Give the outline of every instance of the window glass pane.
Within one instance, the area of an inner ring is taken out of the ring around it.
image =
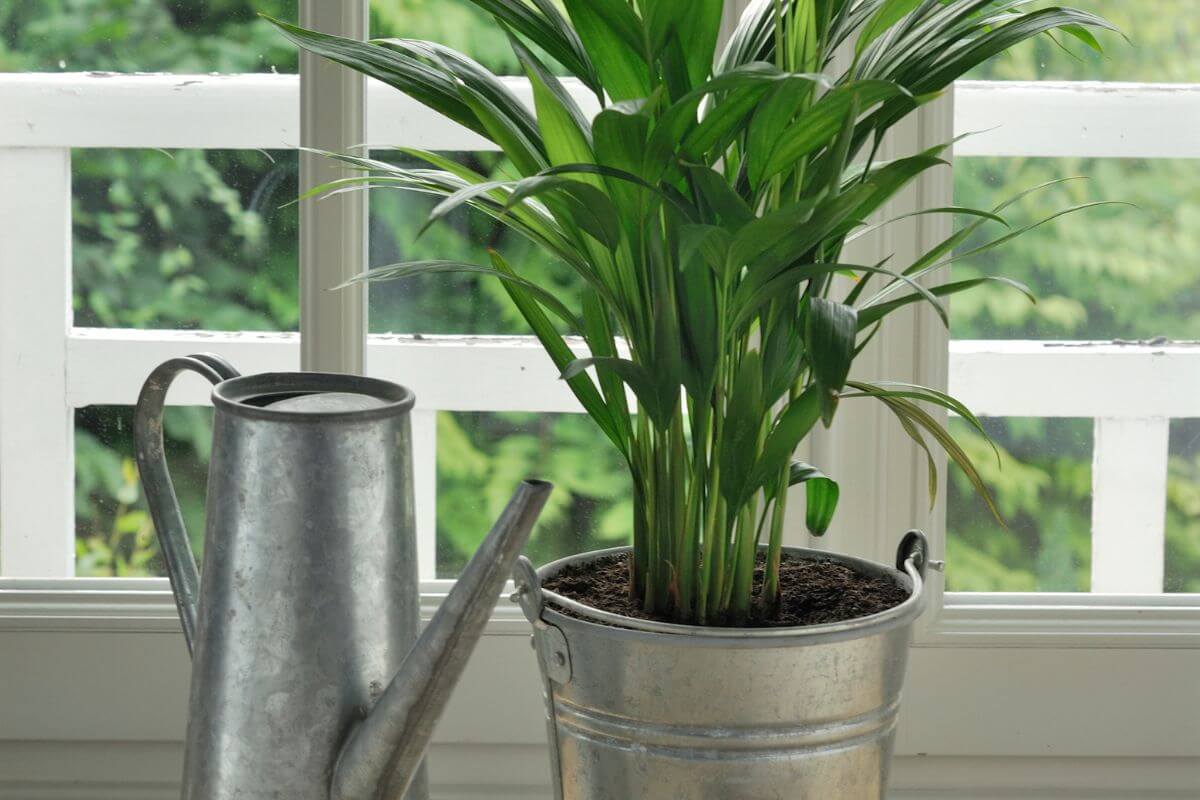
[[[454,578],[483,538],[521,480],[533,476],[553,481],[557,485],[526,552],[539,563],[585,550],[623,545],[628,541],[632,499],[629,475],[618,454],[584,414],[488,413],[443,412],[438,414],[437,495],[437,575]],[[76,411],[76,575],[85,577],[166,575],[134,462],[132,435],[133,408],[120,406],[94,406]],[[168,407],[164,417],[165,441],[171,472],[196,556],[201,558],[208,457],[211,443],[212,409],[197,407]]]
[[[298,52],[271,25],[258,16],[259,12],[278,18],[295,19],[296,0],[216,0],[204,3],[194,0],[8,0],[0,5],[0,71],[69,72],[98,71],[134,72],[225,73],[267,72],[296,73]]]
[[[404,261],[442,259],[489,266],[488,249],[498,250],[519,275],[564,293],[581,286],[581,280],[564,265],[522,237],[483,214],[463,207],[450,213],[421,234],[422,225],[440,198],[402,190],[374,189],[370,197],[370,266],[377,267]],[[484,275],[439,273],[371,284],[369,314],[371,332],[382,333],[458,334],[462,335],[527,334],[531,333],[498,280]],[[478,172],[501,179],[512,171],[498,153],[450,153],[457,161]],[[372,154],[378,158],[409,167],[426,166],[421,162],[386,150]]]
[[[481,541],[521,480],[532,476],[552,481],[556,486],[525,551],[535,563],[543,563],[573,553],[628,544],[632,515],[631,483],[626,466],[615,449],[584,414],[487,413],[439,412],[437,430],[437,575],[442,578],[455,577]]]
[[[1127,42],[1115,33],[1103,33],[1099,36],[1104,52],[1099,55],[1068,35],[1056,37],[1063,47],[1047,36],[1040,36],[987,63],[969,74],[968,78],[1003,80],[1087,80],[1165,82],[1200,82],[1200,2],[1196,0],[1154,0],[1150,2],[1132,2],[1128,0],[1089,0],[1085,2],[1061,3],[1054,0],[1040,0],[1027,6],[1029,10],[1055,5],[1072,5],[1100,15],[1116,25],[1131,41]]]
[[[1200,419],[1172,420],[1170,431],[1167,510],[1166,519],[1165,590],[1170,593],[1184,592],[1200,593]]]
[[[133,408],[125,406],[95,406],[77,410],[75,418],[76,526],[76,575],[82,577],[130,577],[165,576],[165,569],[136,468],[132,435]],[[164,416],[164,440],[170,470],[196,559],[202,556],[205,493],[212,426],[212,409],[199,407],[167,407]]]
[[[371,37],[376,38],[393,37],[434,41],[448,46],[474,59],[497,75],[516,75],[524,73],[511,49],[505,32],[493,19],[468,0],[371,0]],[[565,74],[555,62],[547,60],[547,65],[557,74]],[[560,10],[562,2],[555,2]]]
[[[953,338],[1113,339],[1200,338],[1200,274],[1195,255],[1200,252],[1200,161],[1109,159],[972,157],[955,159],[955,203],[989,209],[1020,192],[1049,181],[1072,176],[1088,176],[1034,193],[1002,212],[1015,229],[1072,206],[1102,199],[1134,204],[1088,209],[1056,220],[984,254],[959,261],[953,269],[956,280],[982,275],[1006,276],[1027,284],[1038,298],[1036,306],[1009,287],[996,283],[956,296],[951,304]],[[1000,236],[1004,230],[994,223],[986,226],[960,252]]]
[[[238,151],[88,149],[72,151],[74,323],[79,326],[224,330],[296,330],[298,325],[297,206],[287,204],[297,197],[297,159],[295,151]]]
[[[985,441],[964,419],[951,419],[950,430],[974,460],[1009,528],[1002,527],[992,516],[960,470],[950,466],[947,529],[947,591],[1088,592],[1090,585],[1091,539],[1091,471],[1093,424],[1089,419],[996,418],[981,420],[1000,451],[1000,463]]]

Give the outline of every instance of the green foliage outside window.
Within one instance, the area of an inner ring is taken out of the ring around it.
[[[1123,200],[1138,208],[1096,209],[1085,217],[1069,218],[1013,241],[1008,247],[956,267],[956,278],[998,270],[1030,285],[1040,302],[1017,304],[989,287],[954,299],[950,306],[953,338],[971,339],[1200,340],[1200,162],[1167,159],[961,158],[955,163],[955,202],[968,205],[1052,178],[1079,174],[1089,179],[1066,183],[1022,206],[1012,223],[1021,224],[1082,197]],[[1013,530],[1008,535],[970,502],[971,490],[962,475],[951,473],[947,588],[974,591],[1085,591],[1089,590],[1091,420],[992,420],[988,428],[1012,460],[998,470],[994,460],[977,462],[1002,503]],[[1156,0],[1152,7],[1126,0],[1096,0],[1087,5],[1129,35],[1131,42],[1109,41],[1102,56],[1073,47],[1069,54],[1045,37],[1023,45],[968,77],[989,80],[1089,80],[1200,83],[1200,3],[1195,0]],[[1200,591],[1200,421],[1176,419],[1171,426],[1166,538],[1166,591]]]
[[[296,207],[280,208],[296,196],[295,155],[282,152],[83,150],[73,153],[77,325],[294,331],[297,323]],[[1100,210],[1055,224],[985,256],[1001,263],[963,263],[960,276],[984,270],[1024,280],[1040,296],[1037,307],[1004,290],[961,296],[950,305],[955,338],[1200,338],[1200,268],[1195,257],[1200,247],[1200,167],[1193,162],[1059,159],[960,159],[956,166],[956,203],[986,207],[1018,190],[1064,174],[1090,175],[1090,180],[1069,183],[1023,210],[1030,219],[1085,199],[1134,201],[1140,209]],[[631,495],[618,463],[582,415],[439,414],[439,574],[452,575],[495,516],[517,476],[537,466],[562,487],[533,547],[539,559],[621,541]],[[255,15],[295,16],[292,0],[15,0],[0,6],[0,71],[296,72],[296,51]],[[969,590],[1087,590],[1090,553],[1090,420],[991,420],[985,422],[1006,453],[1002,470],[987,458],[976,459],[1014,531],[999,530],[961,476],[951,471],[949,588]],[[83,409],[77,416],[77,574],[162,574],[132,469],[128,409]],[[1131,35],[1133,45],[1110,40],[1103,57],[1058,48],[1043,38],[990,65],[978,78],[1200,81],[1200,1],[1157,0],[1153,15],[1124,0],[1094,0],[1087,5]],[[431,276],[372,288],[372,330],[427,333],[522,333],[526,330],[497,282],[458,276]],[[404,193],[372,194],[371,251],[373,265],[429,257],[486,263],[485,250],[506,235],[486,221],[463,213],[414,240],[429,203]],[[469,3],[446,0],[390,0],[372,3],[372,31],[447,42],[500,72],[518,72],[506,40]],[[1168,590],[1200,592],[1200,427],[1179,420],[1172,425],[1168,526]],[[171,409],[166,420],[169,448],[190,530],[199,535],[210,415],[205,409]],[[475,170],[501,170],[495,155],[461,155]],[[524,252],[525,267],[563,276],[537,252]],[[513,240],[501,249],[517,258]]]

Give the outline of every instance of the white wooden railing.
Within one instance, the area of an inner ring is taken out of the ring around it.
[[[71,148],[292,148],[298,140],[298,84],[295,76],[57,75],[0,75],[0,577],[71,577],[74,572],[73,410],[95,404],[132,404],[144,375],[165,358],[199,350],[221,353],[245,372],[297,368],[299,348],[295,334],[184,332],[74,328],[71,313]],[[1093,478],[1093,592],[1154,594],[1162,592],[1168,420],[1200,415],[1200,348],[1187,345],[955,341],[951,346],[950,391],[987,416],[1088,417],[1096,419]],[[1166,140],[1162,118],[1200,120],[1200,92],[1137,87],[967,83],[957,90],[956,131],[993,129],[960,145],[963,155],[1200,156],[1198,140]],[[415,417],[419,540],[422,577],[434,577],[436,410],[578,412],[578,406],[534,341],[524,338],[371,336],[367,366],[372,374],[402,376],[420,398]],[[447,150],[485,149],[487,143],[392,91],[371,85],[369,142]],[[184,380],[168,399],[172,404],[203,404],[207,387]],[[1139,113],[1115,112],[1104,100],[1124,90]],[[514,79],[518,94],[528,95],[528,86]]]

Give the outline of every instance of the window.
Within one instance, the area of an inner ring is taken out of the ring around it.
[[[964,259],[954,266],[955,278],[1002,274],[1025,282],[1040,299],[1036,307],[1001,285],[956,300],[952,307],[950,388],[981,414],[1001,450],[1000,464],[987,456],[982,440],[959,425],[1013,526],[1005,532],[972,497],[961,475],[950,475],[946,588],[951,602],[988,602],[988,593],[1079,593],[1176,597],[1112,599],[1117,603],[1198,604],[1181,595],[1200,591],[1200,507],[1196,507],[1200,353],[1196,346],[1200,285],[1191,220],[1197,213],[1194,119],[1197,113],[1196,58],[1188,34],[1196,8],[1185,0],[1156,5],[1154,14],[1141,14],[1134,4],[1107,0],[1088,5],[1120,26],[1133,42],[1107,41],[1104,58],[1043,39],[1025,46],[958,84],[954,132],[971,134],[956,146],[954,200],[964,205],[989,206],[1045,182],[1081,175],[1031,195],[1006,212],[1015,228],[1077,204],[1105,200],[1133,204],[1083,210],[1035,230],[1004,248]],[[1099,75],[1104,82],[1078,82]]]
[[[141,375],[166,354],[199,349],[222,349],[242,371],[296,367],[295,338],[268,334],[298,330],[300,304],[297,240],[297,157],[289,147],[299,141],[295,71],[296,54],[252,14],[215,19],[166,4],[145,2],[137,14],[96,32],[97,52],[74,53],[88,68],[129,70],[143,63],[177,72],[199,69],[217,42],[240,42],[213,62],[229,72],[266,72],[262,75],[127,75],[67,72],[7,76],[16,106],[27,112],[6,143],[17,185],[40,183],[46,206],[71,201],[49,232],[50,217],[30,206],[9,221],[52,250],[68,273],[51,286],[48,274],[9,276],[5,294],[43,322],[39,334],[11,344],[4,374],[11,389],[5,416],[41,439],[45,429],[66,430],[58,442],[41,441],[42,452],[56,456],[30,472],[6,458],[0,575],[36,577],[138,577],[164,574],[132,461],[131,407]],[[412,336],[508,336],[525,330],[494,284],[451,278],[380,286],[371,299],[372,372],[414,384],[422,404],[415,416],[423,578],[452,577],[466,552],[486,531],[500,501],[499,484],[513,474],[495,473],[495,492],[471,491],[489,483],[499,451],[570,446],[552,477],[562,486],[553,511],[565,522],[544,535],[546,553],[568,552],[572,524],[590,525],[623,496],[616,471],[586,475],[591,432],[568,393],[540,389],[553,380],[532,340],[482,342],[489,347],[459,347],[463,341]],[[463,213],[414,245],[416,226],[427,203],[414,196],[395,194],[372,198],[370,263],[418,253],[477,257],[501,234],[498,227]],[[450,41],[498,71],[516,70],[505,38],[467,2],[440,4],[436,15],[423,0],[374,6],[372,21],[381,34],[419,33]],[[448,150],[484,169],[503,166],[483,143],[383,87],[374,87],[372,141]],[[184,386],[171,400],[166,431],[181,502],[196,549],[200,551],[209,411],[188,404],[204,400],[204,388]],[[30,6],[10,18],[9,46],[21,67],[51,71],[66,43],[44,34],[62,9]],[[447,378],[446,372],[475,373],[484,353],[503,349],[514,372],[498,371],[491,387]],[[434,542],[436,492],[455,498],[455,525]],[[115,54],[110,42],[130,27],[138,47]],[[31,442],[14,432],[7,437],[8,452],[27,452]],[[520,259],[531,269],[549,269],[537,252]],[[432,372],[413,371],[428,347]],[[531,392],[510,385],[511,374],[526,376]],[[177,61],[163,61],[164,44],[177,46]],[[41,403],[46,396],[66,396],[66,407]],[[66,185],[50,182],[53,171],[69,171]],[[127,124],[131,115],[144,123],[131,138]]]
[[[954,304],[951,343],[935,321],[914,314],[858,362],[874,374],[946,384],[979,412],[1005,452],[1004,471],[988,473],[1014,530],[999,531],[951,473],[934,514],[925,507],[922,463],[885,411],[845,404],[841,425],[813,439],[811,458],[841,478],[844,494],[837,527],[822,544],[888,561],[905,527],[926,526],[947,552],[945,586],[933,575],[935,605],[913,656],[894,782],[904,797],[1022,795],[1053,789],[1183,798],[1194,794],[1198,699],[1164,693],[1192,679],[1200,650],[1200,473],[1196,422],[1200,384],[1199,316],[1200,274],[1193,265],[1200,91],[1190,84],[1064,84],[1099,70],[1110,81],[1200,81],[1193,42],[1196,0],[1165,0],[1152,18],[1122,0],[1079,1],[1113,17],[1140,45],[1136,52],[1113,40],[1107,60],[1076,64],[1045,43],[959,85],[954,102],[929,106],[886,146],[900,152],[981,130],[957,145],[954,177],[916,187],[923,205],[989,204],[1042,180],[1080,172],[1093,180],[1058,186],[1012,215],[1013,223],[1076,201],[1107,199],[1137,202],[1142,223],[1124,209],[1094,209],[1032,236],[994,261],[972,258],[955,269],[1023,276],[1044,299],[1034,310],[1001,293]],[[180,738],[187,673],[174,612],[131,470],[130,408],[148,371],[172,354],[216,350],[246,373],[298,367],[305,260],[296,243],[303,212],[287,205],[299,185],[300,85],[296,55],[250,14],[213,11],[250,4],[82,0],[9,3],[0,20],[0,108],[0,197],[0,674],[23,676],[0,686],[0,794],[47,779],[91,781],[97,796],[147,796],[178,777],[172,744]],[[541,559],[619,539],[628,486],[553,368],[492,284],[447,276],[371,287],[367,369],[413,387],[420,401],[414,416],[420,567],[430,605],[458,570],[522,471],[534,463],[561,487],[530,550]],[[502,604],[460,691],[471,700],[449,710],[431,756],[434,782],[454,797],[547,797],[539,687],[519,612]],[[432,251],[474,259],[502,233],[462,214],[413,243],[425,201],[393,192],[372,195],[365,256],[374,266]],[[366,138],[379,158],[400,158],[393,145],[438,149],[488,171],[501,166],[481,141],[386,88],[370,86]],[[515,71],[506,47],[466,0],[399,0],[370,4],[373,31],[447,40],[493,67]],[[169,453],[192,535],[199,545],[208,424],[204,381],[183,379],[170,395]],[[948,234],[932,220],[908,220],[865,247],[905,251]],[[279,0],[253,8],[292,19],[296,4]],[[554,269],[536,253],[511,250],[529,269]],[[9,738],[40,740],[33,757],[8,746]],[[65,711],[46,716],[42,700],[53,692]],[[97,31],[92,50],[80,47],[84,32]],[[788,541],[809,542],[798,523]]]
[[[100,375],[97,396],[67,381],[69,355],[82,341],[143,351],[186,330],[292,332],[297,326],[297,211],[285,206],[297,193],[296,131],[264,134],[295,113],[296,54],[249,5],[85,0],[71,3],[12,2],[0,15],[0,62],[13,73],[3,75],[6,113],[1,155],[5,186],[26,194],[5,208],[5,255],[0,293],[14,328],[6,330],[2,356],[0,508],[0,575],[49,577],[162,575],[152,530],[140,498],[130,441],[131,397],[112,391],[117,376]],[[167,414],[168,438],[184,510],[199,534],[210,419],[207,409],[178,406]],[[289,13],[291,2],[259,4],[256,9],[275,14]]]
[[[5,269],[6,315],[28,333],[4,345],[6,453],[42,452],[34,464],[12,455],[4,459],[0,568],[6,576],[70,577],[162,575],[132,469],[128,406],[143,373],[164,355],[197,348],[223,349],[243,370],[294,365],[299,312],[296,185],[296,56],[253,16],[147,2],[85,49],[70,49],[80,65],[102,69],[147,65],[181,71],[211,64],[244,74],[228,77],[67,72],[65,40],[49,33],[57,6],[20,4],[6,21],[8,57],[16,67],[44,71],[4,76],[5,91],[21,111],[0,128],[7,183],[29,189],[11,197],[9,263],[52,263],[54,270]],[[1186,594],[1200,588],[1196,411],[1191,400],[1200,352],[1182,341],[1196,336],[1197,275],[1189,266],[1194,143],[1169,133],[1197,112],[1191,84],[1070,83],[1080,75],[1187,78],[1187,52],[1172,27],[1128,17],[1125,28],[1180,50],[1180,59],[1164,63],[1162,49],[1111,45],[1107,61],[1087,60],[1040,40],[958,86],[953,132],[971,134],[958,145],[953,194],[964,205],[981,205],[1074,172],[1093,180],[1057,184],[1013,207],[1014,226],[1090,199],[1127,200],[1139,208],[1093,208],[1039,229],[1004,250],[960,261],[958,275],[1013,274],[1043,298],[1037,307],[1000,287],[955,302],[948,384],[983,415],[1001,450],[998,465],[981,440],[959,426],[1013,527],[1004,532],[952,471],[948,479],[948,602],[970,604],[996,593]],[[423,576],[450,577],[501,501],[500,485],[537,452],[570,453],[548,463],[562,489],[552,513],[570,521],[534,547],[548,555],[619,538],[615,519],[628,502],[615,462],[588,458],[596,448],[572,398],[550,386],[547,367],[498,287],[476,277],[431,276],[373,288],[370,306],[371,372],[411,382],[417,390]],[[400,193],[376,193],[369,225],[369,264],[435,253],[472,259],[505,240],[498,227],[463,211],[417,241],[416,227],[429,201]],[[384,87],[372,87],[369,141],[440,149],[484,171],[504,166],[482,142]],[[497,70],[516,69],[502,40],[466,1],[430,9],[412,0],[399,11],[373,6],[375,28],[444,37]],[[208,412],[181,405],[166,420],[185,508],[198,546]],[[852,444],[832,436],[821,446],[857,476]],[[570,275],[528,248],[513,255],[526,269]],[[919,139],[941,139],[936,121],[913,133]],[[194,386],[172,398],[183,405],[204,397]],[[439,492],[452,498],[453,515],[437,515]],[[117,35],[129,35],[134,48],[111,48]],[[883,558],[885,541],[858,547]],[[910,229],[901,236],[933,236],[932,227]],[[483,353],[501,368],[481,370]],[[1122,22],[1120,2],[1104,7]],[[63,396],[64,408],[39,401]]]

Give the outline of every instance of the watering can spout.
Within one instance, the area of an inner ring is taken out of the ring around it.
[[[330,795],[333,800],[401,800],[419,766],[436,723],[488,619],[553,485],[533,480],[523,482],[382,695],[366,717],[351,733],[335,766]]]

